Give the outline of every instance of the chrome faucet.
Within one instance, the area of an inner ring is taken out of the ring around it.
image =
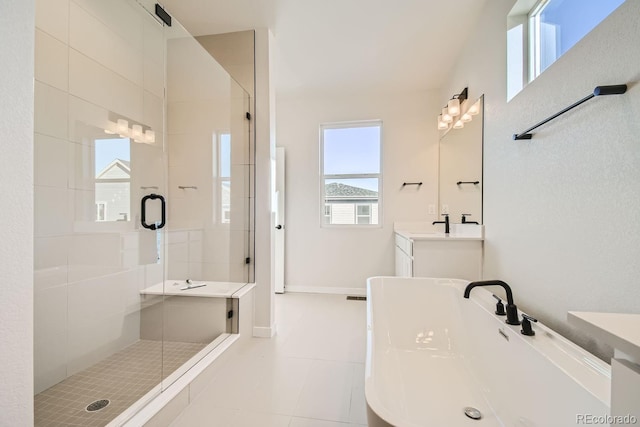
[[[443,214],[443,215],[445,219],[444,221],[435,221],[431,224],[433,225],[438,224],[445,224],[445,234],[449,234],[450,232],[450,228],[449,215],[447,214]]]
[[[478,281],[469,283],[466,287],[464,293],[464,298],[468,299],[471,291],[474,287],[479,286],[500,286],[504,288],[506,293],[507,299],[506,312],[507,316],[506,323],[512,325],[518,325],[520,324],[517,307],[514,303],[513,298],[512,292],[510,286],[506,283],[502,281],[498,280],[490,280],[486,281]]]

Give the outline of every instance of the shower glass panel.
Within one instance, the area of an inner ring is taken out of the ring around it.
[[[164,316],[165,321],[164,342],[180,341],[203,345],[203,350],[193,357],[190,363],[194,363],[216,344],[218,337],[229,331],[226,321],[228,312],[232,309],[231,300],[208,297],[214,289],[226,290],[249,282],[252,265],[251,191],[253,178],[250,143],[250,96],[211,55],[174,19],[172,25],[164,27],[167,41],[166,59],[167,65],[167,132],[169,217],[167,233],[167,247]],[[167,386],[178,377],[179,372],[169,376],[171,368],[164,371],[163,387]]]
[[[230,303],[226,296],[201,298],[181,293],[182,284],[201,282],[245,283],[253,278],[253,189],[253,150],[250,145],[250,97],[174,19],[171,27],[165,26],[154,14],[155,3],[131,0],[57,0],[54,7],[49,0],[36,0],[35,163],[35,298],[34,315],[35,425],[104,425],[125,420],[185,372],[231,332],[227,319]]]
[[[159,394],[163,370],[163,342],[141,338],[141,313],[144,306],[163,304],[163,296],[143,300],[139,292],[150,285],[164,282],[164,234],[161,204],[167,189],[164,131],[165,43],[163,29],[153,17],[133,1],[62,0],[53,8],[48,0],[37,2],[36,46],[35,119],[35,333],[35,425],[105,425],[138,400]],[[141,198],[154,193],[154,198],[148,201],[142,218]],[[161,329],[163,313],[160,309],[155,322]],[[143,219],[151,228],[141,227]]]

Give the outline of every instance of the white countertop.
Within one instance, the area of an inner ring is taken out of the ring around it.
[[[446,234],[443,232],[426,232],[422,230],[417,231],[396,229],[395,232],[401,236],[415,241],[426,240],[450,241],[471,240],[475,240],[480,241],[484,240],[484,229],[482,225],[468,224],[450,224],[450,233]]]
[[[609,313],[593,312],[580,312],[570,311],[567,316],[569,323],[587,333],[637,360],[640,360],[640,314]]]

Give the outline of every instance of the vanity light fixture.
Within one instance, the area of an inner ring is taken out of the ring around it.
[[[150,127],[140,123],[133,122],[128,119],[116,116],[115,114],[111,113],[104,130],[105,134],[116,134],[123,138],[131,138],[134,142],[139,143],[153,144],[156,140],[155,132]]]
[[[454,94],[445,107],[442,109],[442,113],[438,117],[438,130],[446,130],[450,128],[449,124],[453,123],[452,128],[459,129],[465,126],[463,124],[472,120],[471,116],[477,114],[479,111],[479,105],[475,104],[468,109],[471,110],[475,105],[475,113],[468,111],[463,114],[462,112],[464,103],[468,98],[468,88],[465,87],[459,94]]]

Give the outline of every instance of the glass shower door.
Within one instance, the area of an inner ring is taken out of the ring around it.
[[[132,0],[97,1],[87,0],[68,0],[55,11],[65,16],[38,20],[36,31],[35,134],[35,296],[34,315],[35,425],[106,425],[134,403],[159,394],[162,371],[162,295],[146,295],[144,290],[164,284],[164,232],[160,199],[148,200],[143,215],[141,199],[148,194],[166,195],[166,159],[164,151],[164,97],[165,67],[163,30],[156,20]],[[38,16],[48,16],[51,10],[50,0],[37,0],[36,7]],[[143,228],[142,220],[153,227]]]

